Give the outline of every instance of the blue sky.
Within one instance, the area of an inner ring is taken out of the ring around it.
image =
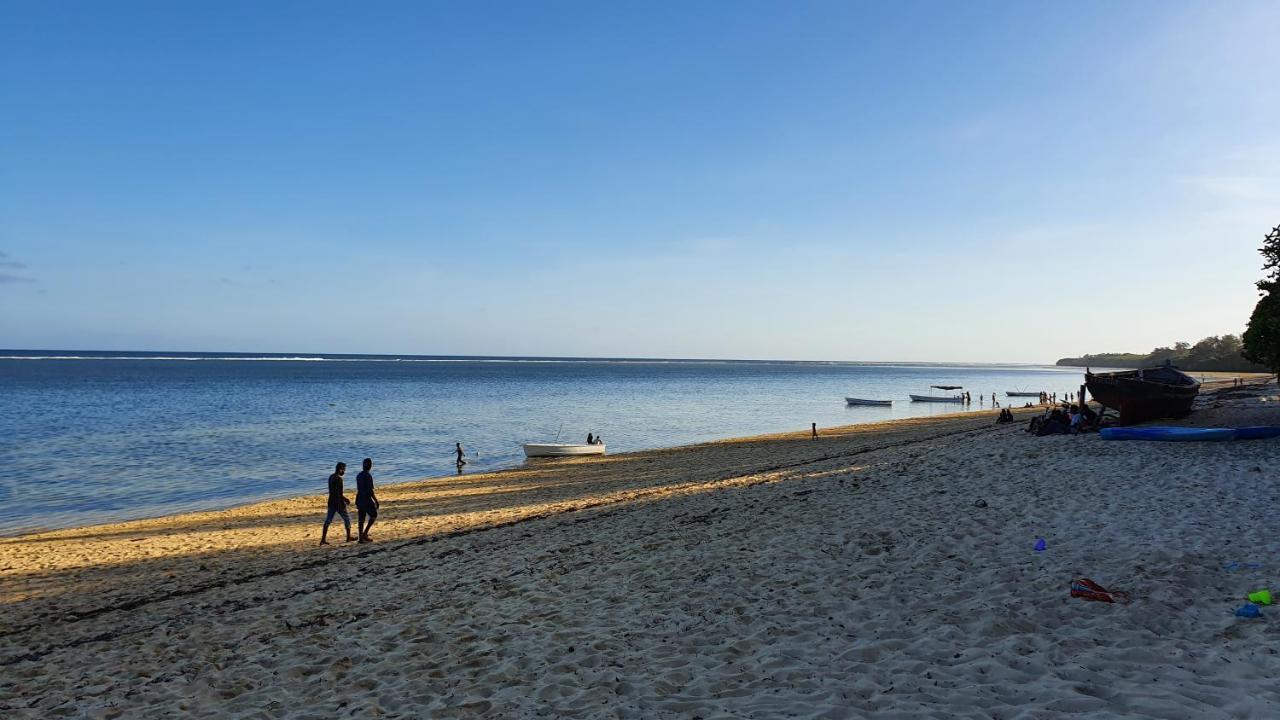
[[[1273,36],[1280,14],[1276,3],[568,3],[71,2],[5,4],[0,22],[0,348],[121,349],[1038,362],[1085,352],[1135,350],[1242,329],[1255,301],[1261,236],[1280,220],[1280,93]]]

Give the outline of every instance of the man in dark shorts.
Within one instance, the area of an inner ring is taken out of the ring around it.
[[[344,494],[343,483],[343,476],[345,472],[345,463],[337,462],[335,472],[329,477],[328,486],[329,490],[328,501],[328,510],[323,526],[320,545],[326,545],[329,526],[335,514],[341,516],[345,527],[347,541],[357,540],[350,534],[350,519],[346,507],[350,503]]]
[[[368,534],[377,517],[380,504],[374,491],[373,479],[370,471],[373,465],[371,458],[365,458],[363,462],[363,469],[357,476],[357,491],[355,501],[358,511],[358,525],[359,543],[365,543],[372,541]]]

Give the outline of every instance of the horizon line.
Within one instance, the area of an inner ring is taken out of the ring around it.
[[[406,353],[358,353],[179,350],[133,350],[47,349],[0,348],[0,359],[75,359],[80,353],[96,355],[116,353],[122,356],[158,356],[154,359],[177,358],[195,355],[233,357],[244,359],[258,357],[277,360],[300,359],[325,359],[330,358],[355,360],[377,358],[453,361],[494,361],[601,362],[691,362],[849,364],[884,365],[983,365],[1060,367],[1054,362],[999,362],[900,360],[809,360],[774,358],[673,357],[614,356],[500,355],[470,354],[457,355]],[[218,359],[215,357],[205,357],[200,359]]]

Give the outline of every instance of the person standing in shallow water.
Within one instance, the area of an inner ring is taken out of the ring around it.
[[[344,493],[343,484],[343,478],[346,466],[344,462],[337,462],[335,471],[329,478],[328,487],[329,491],[328,500],[328,511],[323,525],[320,545],[327,545],[327,535],[330,524],[335,514],[342,518],[346,532],[346,541],[352,541],[357,539],[350,534],[350,518],[346,508],[349,502]]]
[[[380,504],[374,491],[373,479],[370,471],[373,465],[371,458],[365,458],[363,462],[363,469],[357,476],[357,490],[355,503],[358,511],[358,542],[363,543],[372,542],[368,532],[372,527],[377,517]]]
[[[456,462],[457,468],[461,471],[462,467],[466,465],[466,463],[464,450],[460,443],[456,443]]]

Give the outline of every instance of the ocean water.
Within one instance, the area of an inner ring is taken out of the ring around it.
[[[462,442],[471,457],[467,472],[522,464],[521,443],[533,441],[583,441],[588,432],[602,434],[611,453],[764,433],[866,422],[958,411],[959,405],[909,402],[908,393],[925,394],[933,384],[963,385],[975,397],[971,410],[988,412],[993,391],[1003,404],[1005,390],[1074,391],[1082,381],[1081,369],[1056,367],[729,361],[660,361],[568,359],[48,352],[0,351],[0,507],[0,534],[108,522],[322,491],[335,460],[356,467],[364,456],[373,457],[379,484],[454,473],[454,442]],[[895,401],[891,408],[845,406],[845,395]]]

